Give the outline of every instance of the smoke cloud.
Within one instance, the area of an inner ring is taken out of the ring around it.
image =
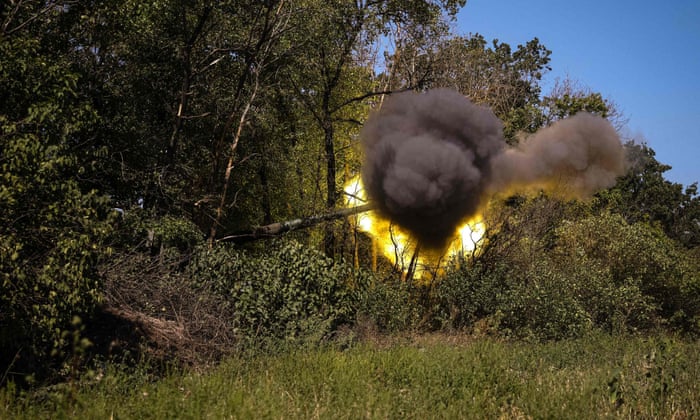
[[[492,171],[494,175],[489,187],[495,192],[514,189],[542,188],[566,197],[587,197],[602,189],[614,185],[616,178],[624,172],[625,155],[618,134],[608,121],[600,117],[586,113],[579,113],[571,117],[558,121],[548,127],[542,129],[520,143],[517,147],[509,149],[498,155],[492,160]]]
[[[361,133],[365,152],[362,178],[369,197],[382,214],[407,229],[421,244],[430,248],[441,248],[462,220],[477,211],[490,178],[491,160],[500,153],[504,144],[501,121],[487,108],[475,105],[458,92],[444,89],[435,89],[422,94],[406,92],[389,97],[379,111],[370,116]]]
[[[624,169],[624,153],[617,133],[605,119],[588,114],[578,114],[539,131],[515,148],[508,148],[502,133],[502,123],[488,108],[474,104],[458,92],[446,89],[436,89],[422,93],[406,92],[390,96],[381,108],[370,116],[361,133],[365,156],[362,179],[369,197],[381,214],[405,228],[426,248],[438,249],[445,246],[459,224],[479,211],[486,197],[496,193],[531,187],[548,188],[553,184],[566,185],[567,196],[584,196],[611,185]]]

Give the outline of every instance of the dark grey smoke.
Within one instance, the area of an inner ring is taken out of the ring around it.
[[[563,120],[539,132],[517,149],[507,150],[502,133],[502,123],[488,108],[476,105],[457,92],[446,89],[436,89],[423,93],[406,92],[390,96],[380,110],[371,115],[361,133],[365,154],[362,177],[368,195],[380,213],[408,230],[424,247],[436,249],[444,247],[459,224],[477,212],[487,194],[533,185],[546,188],[549,181],[555,179],[569,183],[576,194],[589,194],[600,188],[609,186],[622,171],[622,147],[615,131],[605,119],[586,114]]]
[[[475,105],[457,92],[445,89],[435,89],[422,94],[407,92],[390,96],[379,111],[370,116],[362,131],[365,158],[362,177],[367,193],[382,214],[410,231],[422,245],[431,248],[441,248],[463,219],[477,211],[489,179],[490,161],[503,147],[502,125],[498,118],[487,108]]]

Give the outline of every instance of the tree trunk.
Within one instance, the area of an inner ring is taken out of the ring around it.
[[[326,205],[328,210],[335,208],[336,202],[336,165],[334,145],[334,136],[333,125],[329,116],[324,125],[324,137],[326,165],[326,186],[327,190]],[[324,238],[324,248],[326,255],[330,258],[334,258],[335,252],[335,233],[332,224],[328,224],[325,229]]]
[[[247,115],[256,96],[259,85],[259,81],[257,73],[255,73],[253,91],[242,112],[231,144],[229,150],[229,154],[228,161],[224,176],[223,189],[217,209],[215,218],[210,229],[209,242],[210,248],[216,239],[217,231],[223,217],[231,175],[234,166],[234,162],[243,127],[247,119]]]
[[[270,195],[270,186],[267,171],[268,171],[267,166],[264,161],[258,171],[259,176],[262,189],[260,198],[261,202],[261,208],[263,212],[263,223],[268,224],[273,223],[272,212],[272,201]]]
[[[166,168],[171,169],[174,164],[180,135],[183,127],[184,118],[188,105],[193,72],[192,67],[192,52],[197,41],[202,34],[206,23],[211,13],[212,7],[208,6],[203,11],[197,22],[196,26],[182,48],[183,76],[180,92],[177,112],[174,119],[173,128],[166,150]],[[187,18],[183,14],[183,22]]]

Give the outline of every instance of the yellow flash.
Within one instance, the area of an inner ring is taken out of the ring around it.
[[[408,270],[417,244],[409,234],[396,225],[381,217],[373,210],[354,216],[354,222],[358,229],[370,235],[383,255],[397,267],[405,272]],[[445,263],[452,258],[477,254],[485,234],[485,225],[483,221],[483,217],[479,214],[458,227],[454,238],[442,255],[434,256],[418,255],[414,277],[419,278],[425,274],[440,272],[444,267]],[[346,198],[345,203],[347,207],[352,207],[367,204],[367,197],[360,176],[356,176],[345,184],[344,189]]]

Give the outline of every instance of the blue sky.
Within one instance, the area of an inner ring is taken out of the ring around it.
[[[644,0],[593,0],[576,2],[549,0],[467,0],[467,4],[459,13],[455,29],[459,34],[480,33],[489,41],[495,38],[514,47],[536,37],[552,52],[550,64],[553,70],[545,75],[544,94],[558,77],[568,77],[614,101],[629,121],[626,136],[645,140],[656,152],[656,159],[674,168],[664,174],[667,179],[687,185],[700,180],[700,0],[670,0],[663,2]]]

